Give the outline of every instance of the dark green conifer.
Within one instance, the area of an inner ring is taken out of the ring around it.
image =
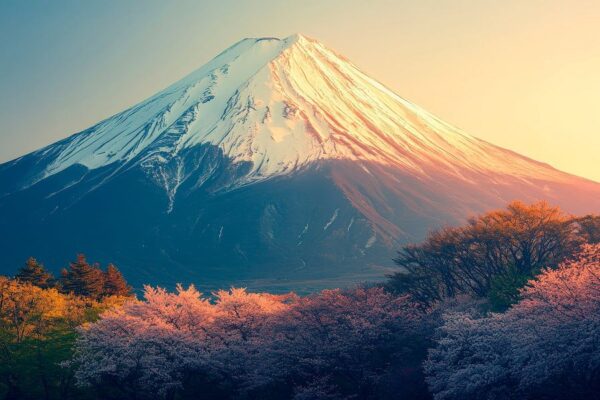
[[[34,257],[30,257],[16,275],[15,278],[22,282],[27,283],[46,289],[54,286],[54,278],[51,273],[48,272],[43,265],[38,262]]]
[[[106,296],[129,296],[132,292],[132,288],[128,285],[123,276],[116,266],[109,264],[105,273],[104,274],[104,289],[103,294]]]
[[[78,295],[95,298],[99,298],[103,295],[104,283],[104,274],[100,268],[96,265],[90,265],[83,254],[78,254],[76,262],[71,262],[68,270],[65,268],[61,274],[61,290],[66,293],[74,293]]]

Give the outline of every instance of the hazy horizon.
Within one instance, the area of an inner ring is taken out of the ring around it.
[[[182,1],[175,6],[155,1],[141,3],[97,2],[7,2],[0,5],[0,50],[4,60],[0,65],[0,162],[4,162],[76,133],[150,96],[204,64],[228,46],[245,37],[286,36],[298,32],[321,41],[359,66],[362,70],[402,96],[470,134],[574,174],[600,181],[597,152],[600,142],[600,117],[594,107],[600,100],[600,36],[596,22],[600,16],[600,4],[583,1],[574,3],[561,1],[520,3],[512,0],[499,5],[488,2],[401,2],[379,1],[367,4],[336,1],[321,2],[311,1],[293,5],[264,0],[259,2],[204,4]]]

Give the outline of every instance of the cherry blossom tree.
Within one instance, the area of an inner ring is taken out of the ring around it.
[[[399,298],[387,293],[381,288],[358,288],[351,290],[326,290],[316,295],[300,298],[285,312],[277,314],[270,324],[264,326],[264,331],[260,336],[268,339],[258,343],[258,347],[247,359],[252,365],[246,382],[256,398],[263,398],[267,392],[277,391],[285,399],[284,393],[297,398],[343,398],[355,396],[362,398],[382,398],[381,383],[389,377],[392,366],[402,365],[404,370],[393,379],[407,379],[416,374],[420,374],[420,361],[425,356],[416,354],[425,350],[422,320],[423,314],[405,297]]]
[[[476,399],[529,398],[597,398],[600,391],[600,245],[586,245],[575,259],[562,263],[558,269],[547,269],[535,280],[531,281],[521,292],[522,300],[505,313],[480,317],[464,312],[447,314],[437,348],[433,349],[425,366],[430,387],[436,399],[461,399],[466,397]]]
[[[121,307],[104,313],[99,321],[82,328],[75,361],[79,366],[76,376],[81,385],[94,385],[102,389],[108,383],[115,388],[122,390],[121,394],[132,398],[160,396],[166,397],[182,385],[183,371],[200,369],[206,365],[209,354],[206,327],[215,319],[215,313],[209,302],[191,285],[187,290],[178,285],[176,293],[168,293],[165,289],[145,287],[144,301],[133,300]]]
[[[96,386],[100,390],[119,388],[113,397],[148,398],[170,398],[176,395],[192,397],[298,398],[385,398],[380,388],[393,381],[414,382],[421,373],[420,362],[425,356],[427,335],[422,332],[424,313],[404,297],[397,297],[387,293],[381,288],[359,288],[351,290],[329,290],[307,297],[250,293],[241,288],[215,292],[211,298],[204,297],[193,287],[186,289],[179,286],[174,294],[162,289],[147,287],[142,301],[134,300],[117,309],[105,313],[99,321],[82,328],[75,362],[79,367],[76,375],[80,384]],[[389,393],[389,398],[396,398],[398,393]]]
[[[222,378],[244,374],[236,368],[244,363],[233,362],[235,358],[242,358],[255,340],[259,325],[268,319],[268,315],[285,310],[285,296],[247,293],[243,288],[216,292],[214,305],[191,285],[188,289],[178,286],[174,294],[160,288],[145,287],[144,301],[133,300],[118,309],[107,311],[99,321],[82,328],[75,361],[80,366],[76,376],[81,385],[94,385],[101,389],[108,386],[120,389],[116,396],[128,396],[132,398],[170,397],[176,391],[182,389],[187,380],[214,375]]]

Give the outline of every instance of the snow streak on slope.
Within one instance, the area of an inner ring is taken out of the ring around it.
[[[351,63],[316,41],[296,34],[285,39],[266,38],[242,40],[187,77],[147,100],[84,131],[39,151],[56,154],[54,161],[39,175],[40,179],[61,171],[74,164],[80,164],[92,169],[115,163],[138,161],[167,193],[171,209],[177,189],[192,172],[183,159],[185,150],[201,144],[217,145],[235,162],[249,161],[253,167],[237,185],[292,172],[317,160],[340,159],[375,162],[395,166],[417,176],[428,177],[432,170],[441,170],[469,182],[469,172],[503,174],[525,178],[533,177],[559,181],[566,177],[553,169],[469,136],[403,99],[363,73]]]

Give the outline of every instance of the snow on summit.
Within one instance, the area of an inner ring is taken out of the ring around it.
[[[185,150],[201,144],[216,144],[233,162],[250,161],[253,167],[242,181],[248,182],[292,172],[316,160],[331,159],[363,160],[396,166],[414,174],[426,176],[431,168],[442,168],[462,179],[464,169],[480,172],[493,171],[519,176],[531,176],[531,161],[467,135],[400,97],[319,42],[297,34],[284,39],[270,38],[255,38],[241,40],[186,77],[148,99],[84,131],[39,151],[53,155],[53,160],[40,175],[41,179],[77,164],[93,169],[116,163],[136,162],[153,169],[176,158]],[[552,177],[555,171],[540,164],[534,169],[546,178]],[[168,177],[167,191],[172,190],[185,176]]]

